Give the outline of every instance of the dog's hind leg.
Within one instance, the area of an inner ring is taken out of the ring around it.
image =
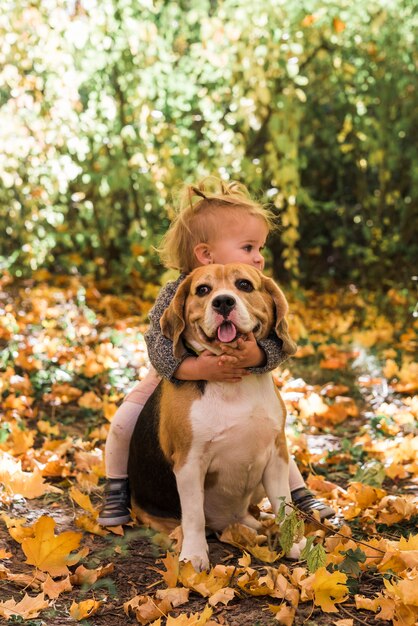
[[[179,468],[174,468],[181,505],[182,517],[181,523],[183,534],[183,543],[180,555],[180,560],[187,561],[191,561],[194,568],[198,571],[209,569],[208,547],[205,534],[204,493],[204,474],[201,459],[195,458],[191,459],[187,459],[186,463]]]
[[[263,479],[263,484],[275,515],[277,515],[283,496],[286,503],[291,503],[291,496],[289,486],[289,470],[287,460],[281,458],[273,454],[264,472]],[[298,560],[302,551],[306,544],[306,540],[304,536],[301,541],[293,545],[287,554],[288,558]],[[290,507],[286,507],[290,511]]]

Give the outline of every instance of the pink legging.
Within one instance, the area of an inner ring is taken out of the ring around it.
[[[112,420],[105,448],[105,458],[106,474],[108,478],[126,478],[128,461],[129,447],[133,431],[139,415],[146,402],[157,386],[161,378],[152,366],[147,375],[135,385],[135,387],[128,393],[123,402],[116,412]]]
[[[107,478],[126,478],[130,440],[139,415],[143,407],[161,380],[155,369],[151,366],[150,370],[146,376],[134,386],[116,412],[112,420],[105,448],[105,461]],[[293,457],[289,458],[289,485],[291,492],[306,485]]]

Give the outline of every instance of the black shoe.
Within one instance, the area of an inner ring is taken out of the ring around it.
[[[100,525],[107,526],[115,526],[127,523],[131,520],[131,515],[129,510],[130,504],[130,496],[128,479],[108,479],[105,485],[104,492],[104,503],[101,509],[97,520]]]
[[[291,492],[292,502],[303,512],[312,515],[315,511],[319,512],[320,520],[328,519],[336,516],[336,512],[330,507],[323,502],[315,498],[311,491],[304,487],[301,487]]]

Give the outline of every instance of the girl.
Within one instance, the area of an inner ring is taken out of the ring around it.
[[[146,377],[138,383],[125,399],[113,418],[105,449],[105,458],[107,479],[104,503],[97,521],[102,525],[111,526],[127,523],[130,519],[130,501],[127,468],[130,439],[139,414],[145,403],[163,376],[176,385],[186,380],[220,381],[233,383],[250,374],[271,371],[297,350],[295,345],[290,353],[283,350],[282,341],[274,334],[257,344],[253,335],[239,339],[235,348],[221,343],[223,354],[218,357],[207,351],[197,356],[187,352],[180,361],[174,357],[171,341],[162,335],[159,320],[186,275],[196,267],[212,263],[243,262],[263,271],[264,265],[263,250],[268,234],[273,228],[273,214],[250,197],[246,188],[237,182],[225,183],[216,179],[217,190],[211,192],[206,179],[196,187],[187,185],[181,194],[177,215],[164,238],[159,252],[166,267],[177,269],[181,272],[177,280],[169,283],[162,289],[150,314],[150,326],[145,338],[152,367]],[[317,510],[321,519],[334,516],[334,510],[315,498],[307,488],[294,460],[290,459],[290,488],[294,504],[307,514]]]

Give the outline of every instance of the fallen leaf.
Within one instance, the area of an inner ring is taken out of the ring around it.
[[[96,614],[103,603],[102,601],[97,601],[93,599],[82,601],[79,603],[73,602],[70,607],[69,613],[72,618],[78,621],[80,621],[93,615]]]
[[[48,573],[47,579],[42,585],[42,589],[47,596],[51,599],[56,599],[62,593],[67,591],[71,591],[73,587],[72,587],[69,576],[67,576],[63,579],[58,581],[54,581]]]
[[[70,553],[78,547],[82,537],[81,533],[70,531],[63,532],[59,535],[54,535],[55,522],[51,517],[43,516],[33,525],[34,536],[23,539],[22,544],[22,549],[27,558],[26,562],[37,567],[41,570],[47,572],[52,576],[60,576],[68,574],[67,564]]]
[[[280,604],[282,605],[277,606],[273,605],[269,605],[269,609],[274,613],[276,621],[284,626],[292,626],[295,616],[295,608],[291,607],[284,603]]]
[[[45,601],[44,592],[34,597],[30,597],[27,593],[20,602],[16,603],[13,598],[4,602],[0,602],[0,615],[8,620],[14,616],[26,619],[31,619],[37,617],[43,609],[49,607],[49,603],[46,599]]]
[[[345,584],[347,580],[347,575],[337,571],[330,573],[324,566],[317,570],[313,576],[312,587],[314,594],[314,604],[321,607],[324,612],[337,612],[338,610],[334,603],[342,603],[347,599],[348,589]]]

